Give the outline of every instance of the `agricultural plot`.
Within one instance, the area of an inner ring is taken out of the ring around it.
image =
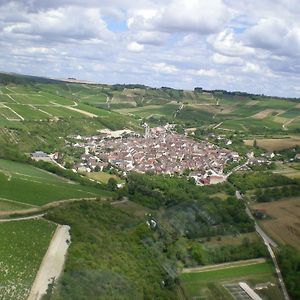
[[[265,210],[266,214],[271,218],[261,221],[261,224],[268,234],[273,238],[280,243],[287,244],[291,245],[299,250],[300,250],[300,197],[283,200],[271,202],[255,204],[252,209],[260,209]]]
[[[12,120],[16,121],[17,119],[17,121],[21,120],[21,118],[11,110],[7,107],[1,107],[0,105],[0,115],[8,120]]]
[[[39,120],[48,118],[50,117],[43,113],[34,107],[26,105],[18,104],[10,104],[6,106],[8,106],[14,111],[18,114],[22,116],[24,119],[29,120]]]
[[[300,137],[290,137],[292,138],[288,138],[268,139],[256,139],[257,145],[262,148],[270,152],[295,147],[296,145],[300,145]],[[253,140],[245,140],[244,143],[249,146],[253,146]]]
[[[284,110],[288,110],[288,109],[296,106],[297,104],[296,102],[286,101],[288,100],[272,99],[266,99],[261,101],[256,105],[264,108],[277,109]]]
[[[290,110],[289,110],[280,116],[282,117],[289,118],[293,118],[300,117],[300,108],[294,108]]]
[[[82,186],[66,180],[62,178],[40,170],[29,165],[12,162],[4,160],[0,160],[0,184],[1,188],[0,193],[0,197],[9,200],[13,202],[22,203],[39,206],[55,201],[69,199],[94,198],[107,195],[105,192],[92,187]]]
[[[4,222],[0,223],[0,237],[1,241],[0,246],[0,283],[1,281],[0,291],[1,299],[6,299],[25,300],[30,292],[30,289],[40,265],[49,245],[52,236],[56,227],[54,224],[43,220],[29,220],[25,221]]]
[[[188,299],[206,299],[210,300],[221,299],[228,300],[232,298],[228,291],[224,286],[225,284],[236,283],[243,281],[248,282],[250,286],[255,286],[255,284],[268,282],[277,283],[273,274],[275,273],[271,264],[265,262],[254,264],[241,266],[237,265],[222,267],[218,269],[210,270],[205,270],[192,273],[182,273],[180,276],[180,280],[184,289]],[[264,290],[264,296],[272,293],[273,297],[272,299],[282,299],[279,289],[276,287],[272,290]]]
[[[0,94],[0,102],[10,103],[14,103],[14,102],[9,96],[2,94]]]
[[[221,127],[226,129],[243,131],[250,132],[260,132],[263,130],[278,131],[282,131],[282,127],[280,124],[276,123],[269,119],[257,120],[259,119],[254,119],[246,118],[248,119],[243,118],[245,119],[231,120],[225,120],[222,125]]]

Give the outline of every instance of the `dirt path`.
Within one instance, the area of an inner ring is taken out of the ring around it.
[[[233,262],[218,264],[205,266],[201,267],[189,268],[184,268],[182,271],[182,273],[189,273],[200,272],[213,271],[221,269],[226,269],[230,268],[239,267],[262,263],[266,261],[264,258],[257,258],[259,259],[254,259],[244,260]]]
[[[48,249],[44,257],[31,289],[29,296],[27,300],[39,300],[46,292],[49,283],[56,282],[62,272],[65,261],[70,239],[70,232],[69,234],[70,227],[66,225],[58,225],[58,226],[53,236]]]
[[[35,206],[31,205],[34,207],[27,209],[22,209],[6,211],[0,211],[0,216],[8,216],[12,214],[26,214],[37,213],[50,208],[53,208],[65,203],[70,203],[85,200],[95,200],[99,198],[95,197],[92,197],[90,198],[76,198],[60,200],[48,203],[42,206]],[[13,200],[10,202],[20,203],[18,204],[23,204],[25,203],[14,201]],[[0,200],[10,201],[11,200],[7,199],[0,198]],[[24,205],[28,205],[30,204],[26,204]]]
[[[82,114],[89,117],[93,118],[98,117],[97,115],[83,110],[75,108],[72,106],[62,106],[68,109]]]
[[[4,219],[0,219],[0,223],[2,222],[6,222],[21,221],[27,220],[38,219],[42,218],[45,214],[38,214],[40,215],[35,215],[23,217],[16,218]]]

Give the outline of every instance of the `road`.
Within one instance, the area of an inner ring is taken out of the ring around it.
[[[39,300],[46,293],[49,283],[55,283],[61,274],[63,270],[64,265],[67,252],[70,242],[70,232],[69,234],[70,227],[66,225],[58,225],[56,230],[51,241],[48,249],[44,257],[31,289],[29,296],[27,300]]]
[[[275,268],[278,278],[283,294],[285,300],[290,300],[281,272],[275,255],[273,250],[272,247],[277,248],[278,246],[262,229],[257,223],[249,208],[246,203],[246,212],[251,219],[254,220],[255,224],[255,229],[258,234],[263,240],[266,246],[274,264]],[[242,200],[242,196],[239,191],[236,191],[236,195],[239,200]]]

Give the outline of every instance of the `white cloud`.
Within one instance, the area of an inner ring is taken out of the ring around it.
[[[288,55],[299,55],[300,47],[300,24],[288,24],[289,20],[286,21],[278,18],[269,18],[267,19],[262,19],[254,26],[248,29],[246,35],[250,42],[253,47],[265,49],[277,53]]]
[[[152,65],[152,69],[159,73],[170,74],[174,74],[178,72],[179,71],[177,67],[176,66],[164,63],[156,63]]]
[[[196,32],[202,34],[207,34],[217,32],[224,26],[229,19],[230,13],[228,7],[224,4],[222,0],[212,0],[208,1],[204,0],[173,0],[168,6],[163,9],[154,21],[161,29],[171,32]]]
[[[233,31],[229,29],[226,29],[216,35],[208,37],[208,43],[212,46],[214,50],[224,55],[231,56],[242,56],[256,53],[254,49],[245,45],[242,41],[238,41]]]
[[[127,45],[127,49],[132,52],[142,52],[144,49],[144,45],[140,44],[136,42],[131,42]]]
[[[201,70],[193,71],[192,73],[197,76],[204,76],[211,77],[215,77],[219,76],[219,72],[214,69],[199,69]]]
[[[137,82],[157,86],[171,86],[181,88],[191,88],[200,85],[206,88],[217,88],[283,95],[298,95],[299,91],[293,88],[299,86],[300,72],[300,6],[297,0],[245,0],[241,1],[231,0],[104,0],[54,0],[50,1],[32,0],[28,1],[24,0],[8,1],[0,0],[0,64],[2,70],[57,77],[74,77],[108,83],[128,83]]]
[[[211,58],[214,63],[218,64],[235,65],[240,65],[244,62],[243,61],[241,58],[237,57],[233,57],[222,55],[218,53],[214,53]]]

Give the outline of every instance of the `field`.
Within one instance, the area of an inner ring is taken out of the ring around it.
[[[256,139],[257,143],[258,146],[270,152],[284,149],[291,148],[297,145],[300,146],[300,137],[288,137],[286,138],[266,139]],[[244,143],[249,146],[253,146],[253,140],[245,140]]]
[[[1,299],[25,300],[26,299],[31,287],[44,255],[46,252],[56,226],[52,223],[42,220],[26,220],[28,221],[6,222],[0,223],[0,237],[1,241],[0,246],[0,280],[1,284],[0,289]]]
[[[236,283],[243,281],[247,281],[249,285],[253,287],[255,284],[271,282],[276,283],[276,281],[273,268],[271,264],[264,262],[266,263],[260,263],[242,266],[236,265],[229,268],[228,267],[224,267],[214,270],[208,270],[191,273],[183,273],[180,275],[180,279],[186,293],[188,299],[206,299],[210,300],[221,299],[228,300],[232,298],[228,291],[223,286],[223,284]],[[265,295],[272,294],[273,297],[268,299],[282,299],[280,292],[277,287],[273,287],[263,291]]]
[[[273,173],[278,173],[282,175],[286,176],[290,178],[299,179],[300,177],[300,163],[284,163],[286,164],[280,163],[276,163],[276,170],[273,171]]]
[[[95,180],[106,184],[110,178],[116,179],[117,183],[121,183],[125,181],[121,180],[118,176],[103,172],[90,172],[85,174],[87,177]]]
[[[105,194],[105,192],[92,187],[82,186],[78,184],[36,168],[30,165],[4,160],[0,160],[0,198],[14,202],[40,206],[50,202],[67,199],[95,198]]]
[[[270,219],[265,220],[261,221],[261,225],[267,232],[271,236],[280,243],[284,244],[288,244],[300,250],[300,197],[266,203],[261,203],[253,205],[252,209],[261,209],[265,210]]]

